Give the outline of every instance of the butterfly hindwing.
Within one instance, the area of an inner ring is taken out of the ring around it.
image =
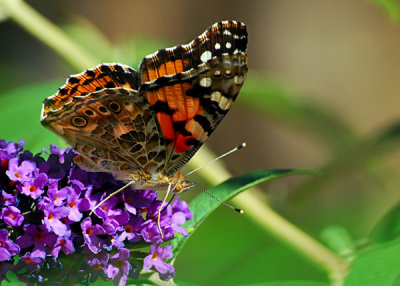
[[[84,169],[115,173],[120,178],[126,179],[139,170],[147,169],[155,172],[164,162],[163,149],[159,147],[163,145],[163,138],[159,135],[160,129],[146,99],[138,94],[137,90],[116,87],[103,89],[91,93],[81,94],[68,98],[69,102],[61,109],[51,109],[55,106],[51,97],[44,104],[42,118],[42,124],[64,139],[79,152],[80,156],[76,157],[75,162]]]

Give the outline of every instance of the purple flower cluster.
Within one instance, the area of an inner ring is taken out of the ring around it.
[[[157,221],[158,211],[161,205],[156,192],[150,190],[134,191],[129,188],[108,200],[99,207],[89,216],[91,210],[108,195],[124,185],[108,174],[83,171],[72,163],[76,153],[69,148],[62,151],[52,144],[46,161],[40,154],[33,155],[30,151],[23,151],[24,142],[10,143],[0,139],[0,282],[5,279],[8,272],[13,271],[21,281],[28,283],[38,283],[51,280],[75,283],[88,283],[96,280],[99,276],[106,280],[112,279],[115,285],[125,285],[128,279],[137,279],[141,269],[158,271],[161,279],[168,280],[174,277],[174,268],[164,260],[173,258],[172,246],[161,247],[161,243],[174,237],[177,232],[187,237],[186,229],[180,225],[193,218],[186,202],[177,199],[167,207],[163,206],[160,219],[160,224],[164,237],[159,232]],[[68,271],[73,271],[72,275],[68,275]]]

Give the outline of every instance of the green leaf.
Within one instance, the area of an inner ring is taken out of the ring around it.
[[[377,242],[385,242],[396,238],[400,236],[400,204],[398,204],[389,211],[384,216],[376,225],[373,229],[371,233],[371,239]]]
[[[280,169],[282,170],[268,170],[264,169],[262,170],[254,171],[242,176],[232,178],[208,190],[207,192],[216,197],[222,201],[226,201],[243,191],[254,186],[266,181],[277,178],[290,175],[316,173],[309,170]],[[221,204],[216,200],[203,192],[190,202],[189,207],[193,214],[193,219],[186,222],[184,226],[186,228],[190,231],[193,231]],[[170,241],[174,247],[175,259],[187,239],[187,237],[180,236]]]
[[[345,281],[344,286],[360,286],[358,285],[369,286],[383,285],[387,286],[392,285],[400,285],[400,238],[386,243],[371,247],[360,254],[353,262],[350,268],[350,272]]]
[[[42,103],[45,98],[55,93],[61,84],[56,82],[49,82],[22,88],[7,92],[0,97],[0,128],[0,139],[5,139],[8,141],[19,141],[20,139],[24,139],[26,143],[25,147],[33,152],[40,152],[45,147],[47,149],[50,143],[57,143],[60,148],[61,139],[40,125],[40,116]]]
[[[349,232],[344,227],[340,226],[333,225],[331,226],[325,227],[321,233],[321,237],[332,250],[336,253],[345,258],[350,259],[356,255],[356,247],[354,242]]]

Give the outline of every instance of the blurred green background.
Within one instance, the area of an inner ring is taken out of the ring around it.
[[[321,170],[321,176],[303,176],[277,180],[261,186],[264,191],[254,194],[287,219],[317,239],[323,241],[322,232],[333,225],[345,227],[358,249],[368,244],[367,238],[373,226],[400,199],[399,186],[398,126],[400,101],[399,92],[400,42],[399,7],[396,1],[368,1],[364,0],[242,1],[187,1],[183,0],[161,1],[30,0],[26,2],[58,26],[98,63],[117,62],[136,67],[143,56],[162,48],[187,43],[216,21],[228,19],[243,21],[247,25],[249,34],[249,75],[235,106],[206,144],[218,155],[245,141],[249,147],[224,159],[223,163],[235,176],[263,168],[309,168]],[[177,280],[204,285],[227,285],[261,283],[266,281],[295,280],[328,281],[326,274],[244,216],[238,216],[227,208],[220,208],[193,235],[176,261]],[[56,92],[68,76],[82,71],[11,19],[4,13],[0,13],[0,137],[9,141],[24,138],[28,147],[37,152],[51,143],[62,144],[60,140],[41,127],[39,121],[42,100]],[[193,175],[195,181],[205,187],[209,184],[199,176]],[[196,194],[195,190],[183,195],[189,200]]]

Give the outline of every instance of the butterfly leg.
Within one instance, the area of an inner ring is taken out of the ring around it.
[[[115,191],[108,196],[95,206],[91,212],[90,211],[89,216],[91,216],[96,209],[109,199],[119,193],[125,189],[129,186],[135,183],[134,181],[131,181],[119,189]]]
[[[170,192],[172,184],[169,184],[168,187],[166,194],[158,210],[158,214],[157,223],[158,228],[161,235],[161,239],[165,238],[164,237],[161,227],[160,223],[161,213],[162,208],[164,203],[165,203],[168,196]]]

